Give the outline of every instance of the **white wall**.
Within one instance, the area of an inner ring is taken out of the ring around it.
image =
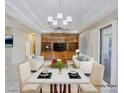
[[[100,57],[99,58],[100,52],[100,29],[94,29],[93,31],[89,31],[89,44],[88,42],[89,46],[89,50],[88,48],[89,52],[88,50],[89,57],[90,56],[94,57],[94,60],[97,60],[95,61],[99,63]]]
[[[39,56],[41,53],[41,34],[40,33],[36,33],[35,44],[35,54]]]
[[[80,37],[84,35],[87,35],[86,38],[87,36],[89,41],[87,42],[89,47],[87,47],[88,49],[87,48],[88,54],[89,56],[93,56],[95,60],[99,63],[100,61],[100,29],[107,26],[111,24],[112,26],[112,56],[111,71],[111,83],[112,85],[117,84],[117,79],[118,75],[117,71],[118,67],[117,69],[118,63],[118,59],[117,61],[118,57],[118,51],[117,53],[118,49],[118,46],[117,48],[118,44],[118,32],[117,25],[118,27],[117,20],[116,18],[115,20],[113,20],[109,22],[103,24],[99,24],[98,26],[91,27],[91,28],[86,30],[80,34]]]
[[[12,35],[13,33],[13,43],[14,41],[13,45],[14,43],[12,50],[12,63],[16,63],[24,61],[24,60],[26,57],[26,42],[30,42],[29,41],[28,33],[24,32],[25,31],[20,31],[20,29],[13,28]]]
[[[91,30],[83,32],[79,35],[79,47],[80,51],[85,50],[86,51],[86,55],[88,55],[92,57],[94,57],[94,59],[98,62],[99,62],[99,58],[100,46],[100,30],[98,29],[92,29],[94,30],[90,31]],[[81,38],[85,38],[86,39],[86,43],[84,44],[88,44],[85,46],[88,46],[84,48],[83,46],[83,42],[85,42],[81,40]]]
[[[5,63],[7,64],[11,64],[12,60],[12,56],[11,58],[12,54],[12,48],[6,47],[5,50]],[[6,32],[5,30],[5,35],[12,35],[12,29],[9,27],[7,27],[5,28]]]
[[[87,32],[83,32],[85,33],[81,33],[79,36],[79,48],[80,52],[87,55],[88,53],[88,40],[89,42],[88,38],[89,40],[88,36],[89,36]]]
[[[111,72],[112,73],[111,76],[111,84],[117,84],[118,82],[118,22],[119,21],[115,20],[113,21],[112,22],[112,59]]]
[[[26,57],[29,53],[30,55],[30,49],[31,51],[30,47],[31,49],[30,44],[30,35],[32,35],[28,32],[26,32],[21,29],[15,28],[11,28],[11,32],[9,35],[11,34],[12,36],[13,34],[13,47],[11,48],[6,48],[6,64],[11,63],[19,63],[25,60]],[[6,33],[9,33],[10,31],[10,30],[6,30]],[[26,49],[28,49],[29,46],[29,50]],[[27,46],[28,44],[28,47]]]

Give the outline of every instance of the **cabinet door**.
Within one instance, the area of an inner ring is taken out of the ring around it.
[[[46,58],[45,52],[41,52],[41,56],[45,56],[44,57],[45,60]]]
[[[62,59],[67,59],[67,52],[65,50],[62,54]]]
[[[51,51],[46,52],[46,56],[45,54],[46,58],[47,59],[52,59]]]

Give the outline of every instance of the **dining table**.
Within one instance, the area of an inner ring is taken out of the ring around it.
[[[26,83],[31,84],[42,84],[40,85],[46,84],[50,84],[50,93],[67,93],[67,89],[68,89],[68,93],[71,93],[71,84],[78,84],[76,85],[81,84],[89,84],[90,82],[88,79],[80,69],[62,69],[61,74],[58,69],[42,69],[43,68],[40,69],[31,76],[26,82]],[[46,78],[41,78],[43,77],[39,78],[39,76],[40,76],[42,72],[46,71],[47,70],[47,71],[50,75],[50,77]],[[77,72],[79,76],[79,78],[71,78],[69,75],[70,72]],[[58,84],[60,86],[60,90],[59,91],[61,92],[58,92],[57,87]],[[64,87],[62,91],[62,86],[64,86]]]

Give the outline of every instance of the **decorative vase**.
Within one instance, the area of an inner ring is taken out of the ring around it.
[[[59,74],[62,74],[62,68],[60,69],[59,67],[58,71],[59,69]]]

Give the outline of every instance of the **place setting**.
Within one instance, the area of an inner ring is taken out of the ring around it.
[[[47,71],[49,70],[45,70],[41,72],[37,78],[40,79],[50,79],[52,75],[52,72]]]
[[[70,70],[68,74],[70,79],[81,79],[81,78],[77,71],[71,70],[71,72]]]

